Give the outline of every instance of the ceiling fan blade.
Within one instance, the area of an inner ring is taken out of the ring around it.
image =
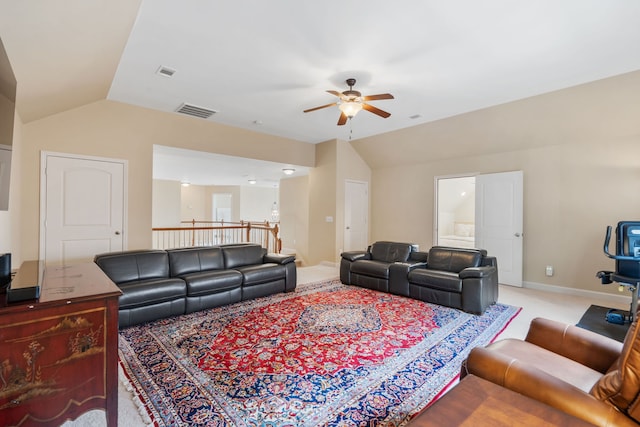
[[[338,126],[344,125],[347,122],[348,118],[345,114],[341,112],[341,114],[337,123]]]
[[[328,104],[321,106],[309,109],[302,111],[305,113],[314,111],[325,108],[337,105],[336,103],[332,103]]]
[[[332,90],[328,90],[325,92],[327,92],[333,95],[341,98],[342,97],[342,93]]]
[[[368,111],[384,118],[388,118],[391,114],[387,112],[365,103],[362,104],[363,109],[367,110]]]
[[[394,96],[388,93],[384,93],[386,94],[381,94],[365,96],[363,97],[363,101],[379,100],[390,99],[394,99]]]

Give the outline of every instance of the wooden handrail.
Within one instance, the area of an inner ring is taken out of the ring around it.
[[[266,248],[268,252],[281,253],[282,244],[279,234],[279,226],[277,222],[272,225],[267,221],[261,222],[242,221],[238,222],[212,221],[198,221],[194,219],[190,221],[182,221],[180,227],[152,227],[153,245],[154,249],[165,249],[192,246],[209,246],[228,243],[257,243]],[[208,224],[202,226],[199,224]]]

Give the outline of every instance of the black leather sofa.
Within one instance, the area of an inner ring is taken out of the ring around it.
[[[488,306],[496,302],[498,298],[498,280],[497,261],[495,257],[488,256],[486,250],[434,246],[427,252],[411,251],[412,245],[406,243],[376,242],[365,251],[346,252],[341,254],[340,275],[342,283],[360,286],[404,296],[428,302],[460,309],[469,313],[482,314]]]
[[[296,289],[296,274],[295,257],[276,254],[267,254],[265,249],[256,244],[233,244],[218,246],[173,249],[169,250],[139,250],[99,254],[94,257],[94,261],[119,287],[123,293],[119,298],[119,327],[121,328],[166,317],[184,314],[281,292],[289,292]]]
[[[429,250],[426,264],[413,269],[405,276],[398,276],[390,285],[390,292],[395,294],[402,295],[428,302],[460,309],[466,312],[482,315],[488,306],[498,301],[498,278],[497,261],[495,257],[488,256],[486,250],[434,246]]]
[[[426,265],[427,257],[426,253],[413,250],[414,246],[409,243],[404,243],[384,241],[378,241],[369,246],[366,251],[350,251],[341,253],[340,272],[341,283],[355,285],[389,293],[389,283],[392,276],[406,276],[412,268]]]

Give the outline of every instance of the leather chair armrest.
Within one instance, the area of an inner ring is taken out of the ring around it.
[[[462,375],[472,374],[556,408],[564,412],[598,426],[629,426],[636,425],[631,419],[619,412],[610,405],[598,400],[594,397],[578,388],[534,367],[499,353],[488,350],[482,347],[473,348],[462,367]]]
[[[622,348],[622,343],[607,337],[579,327],[543,318],[534,318],[531,323],[527,336],[525,340],[531,343],[568,358],[597,371],[604,373],[608,370],[620,355]]]
[[[265,263],[274,263],[284,265],[295,261],[295,256],[291,255],[286,255],[273,253],[269,253],[265,255],[264,254],[263,261]]]
[[[485,266],[483,267],[469,267],[462,270],[459,274],[460,279],[473,278],[478,278],[489,277],[496,273],[496,268],[492,266]]]
[[[371,256],[370,252],[362,251],[351,251],[347,252],[340,253],[342,258],[352,262],[354,261],[366,259],[366,260],[371,259]]]
[[[413,251],[409,253],[409,258],[408,262],[413,263],[415,262],[426,263],[428,259],[428,252],[417,251]]]

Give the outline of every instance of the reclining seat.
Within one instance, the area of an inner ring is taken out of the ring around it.
[[[403,243],[384,241],[374,242],[366,251],[349,251],[341,254],[340,275],[341,283],[358,286],[389,293],[389,281],[392,267],[395,263],[394,274],[406,276],[409,270],[425,263],[426,259],[426,253],[415,251],[410,243]]]
[[[473,374],[556,408],[598,426],[637,426],[640,421],[640,340],[637,322],[633,322],[622,344],[612,339],[581,328],[546,319],[537,318],[532,321],[526,340],[510,339],[499,340],[485,347],[474,348],[462,366],[461,375]]]
[[[225,268],[236,270],[242,275],[242,301],[261,297],[281,292],[291,292],[295,290],[297,278],[296,273],[295,257],[291,256],[272,253],[267,253],[264,248],[256,244],[231,244],[222,246]]]
[[[119,299],[119,328],[125,327],[166,317],[185,314],[186,285],[182,279],[170,277],[167,251],[159,250],[133,250],[129,251],[99,254],[94,257],[94,261],[123,292]]]
[[[457,248],[438,246],[434,246],[429,251],[426,265],[411,270],[403,281],[393,281],[391,292],[432,303],[460,309],[466,312],[482,315],[488,306],[495,303],[498,298],[498,275],[496,258],[488,256],[486,250]]]
[[[186,283],[187,291],[185,312],[188,313],[229,304],[241,301],[241,287],[243,278],[241,273],[235,270],[225,270],[222,249],[218,247],[194,247],[168,250],[170,272],[172,276],[182,278]]]

